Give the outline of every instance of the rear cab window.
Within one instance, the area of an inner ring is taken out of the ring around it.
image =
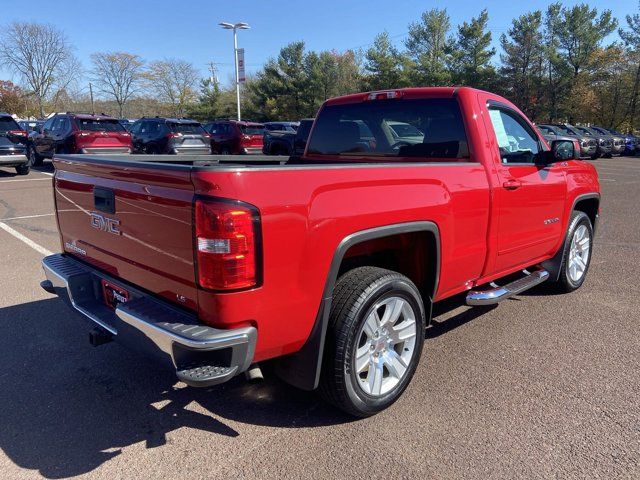
[[[400,99],[365,101],[357,103],[329,104],[323,107],[317,119],[307,150],[307,157],[312,158],[338,158],[346,161],[360,157],[367,157],[367,161],[377,157],[386,161],[403,160],[413,162],[445,160],[470,161],[470,157],[467,138],[459,105],[455,98],[428,98],[426,99]]]
[[[95,131],[118,132],[126,132],[126,130],[117,120],[101,119],[75,118],[75,123],[78,129],[82,131]]]

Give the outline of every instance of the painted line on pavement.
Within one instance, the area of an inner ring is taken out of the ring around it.
[[[29,179],[16,179],[4,180],[0,180],[0,183],[19,182],[38,181],[51,181],[50,179],[46,178],[33,178]]]
[[[35,250],[44,256],[48,256],[54,253],[34,242],[19,232],[2,222],[0,222],[0,228],[13,236]]]
[[[38,214],[34,215],[18,216],[14,217],[0,218],[0,222],[15,220],[27,219],[45,217],[50,216],[54,216],[54,214],[53,213],[50,213],[46,214]]]

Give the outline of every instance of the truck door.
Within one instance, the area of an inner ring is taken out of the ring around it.
[[[564,169],[561,163],[545,165],[540,162],[541,153],[548,148],[536,133],[533,126],[518,112],[508,106],[500,103],[489,101],[487,105],[491,125],[496,141],[491,143],[494,150],[493,155],[496,160],[499,184],[495,196],[498,214],[497,239],[497,254],[493,271],[497,273],[516,267],[525,267],[539,261],[545,255],[553,254],[563,233],[563,218],[567,187]]]

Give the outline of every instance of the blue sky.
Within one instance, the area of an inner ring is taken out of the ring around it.
[[[245,58],[248,72],[253,72],[269,58],[276,55],[282,46],[292,41],[304,40],[309,50],[334,49],[341,51],[349,48],[368,47],[377,33],[386,30],[399,45],[406,36],[407,24],[418,19],[423,10],[446,5],[454,26],[478,14],[484,6],[489,9],[490,27],[496,44],[501,33],[506,32],[513,18],[529,10],[544,9],[552,2],[533,0],[527,2],[486,0],[480,2],[467,0],[451,0],[445,3],[432,1],[342,0],[268,2],[264,1],[206,0],[173,1],[165,0],[110,0],[103,2],[88,0],[31,0],[27,2],[3,2],[0,25],[13,21],[34,21],[53,24],[64,31],[75,48],[78,58],[88,67],[90,53],[97,51],[126,51],[138,54],[147,60],[175,57],[190,61],[207,76],[208,62],[217,62],[220,80],[227,84],[233,72],[232,34],[216,25],[221,21],[250,23],[252,29],[239,32],[239,46],[245,48]],[[609,8],[622,25],[626,14],[638,12],[637,0],[617,0],[613,2],[591,1],[590,5]],[[10,72],[0,70],[0,78],[11,78]],[[565,6],[581,2],[564,1]]]

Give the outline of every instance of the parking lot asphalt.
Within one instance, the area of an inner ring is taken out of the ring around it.
[[[0,477],[4,479],[85,477],[90,478],[544,478],[640,478],[640,337],[638,333],[640,305],[640,158],[616,158],[593,161],[600,172],[603,198],[591,270],[583,288],[569,295],[551,295],[543,286],[490,309],[469,309],[457,298],[436,306],[434,321],[428,332],[422,362],[408,390],[392,408],[372,418],[354,421],[321,402],[313,393],[301,392],[268,375],[263,383],[248,385],[241,376],[222,386],[206,389],[190,389],[146,359],[112,343],[96,348],[89,346],[86,326],[60,301],[40,289],[42,255],[60,250],[53,208],[50,163],[22,178],[0,169],[0,286]]]

